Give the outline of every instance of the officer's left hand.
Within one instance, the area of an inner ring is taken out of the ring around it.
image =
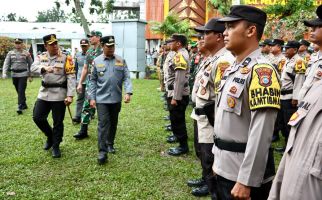
[[[124,102],[127,103],[129,103],[131,99],[131,95],[129,94],[125,94],[124,98]]]
[[[297,107],[298,103],[298,100],[292,99],[291,103],[293,107]]]
[[[233,199],[240,200],[250,200],[250,194],[251,188],[240,183],[236,182],[236,183],[231,191],[231,196],[232,194]]]
[[[30,75],[28,78],[29,83],[30,82],[34,81],[33,80],[33,79]]]
[[[72,103],[73,99],[73,97],[69,96],[65,98],[64,102],[66,106],[68,106]]]
[[[171,105],[176,106],[177,106],[177,101],[174,99],[171,100]]]

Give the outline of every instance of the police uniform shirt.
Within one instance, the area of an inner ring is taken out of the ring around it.
[[[42,100],[49,101],[63,101],[68,96],[74,96],[76,88],[76,84],[75,71],[71,56],[67,56],[64,54],[60,53],[57,55],[51,57],[47,52],[45,52],[38,56],[37,56],[34,62],[31,67],[31,72],[36,73],[41,75],[42,81],[43,83],[51,85],[52,84],[62,84],[66,83],[68,88],[58,87],[47,87],[41,86],[38,94],[38,98]],[[42,67],[52,66],[53,72],[50,73],[46,72],[41,74]]]
[[[322,198],[322,116],[322,97],[321,93],[322,89],[322,81],[320,80],[313,83],[313,85],[300,103],[297,111],[292,116],[289,122],[292,128],[291,128],[285,152],[281,161],[269,195],[269,200],[321,200]]]
[[[306,62],[297,54],[295,54],[291,59],[287,60],[283,69],[281,76],[282,87],[281,89],[282,93],[281,96],[281,100],[292,100],[290,99],[298,100],[298,95],[300,90],[303,85],[305,79],[306,67]],[[283,91],[293,91],[288,94],[283,94]]]
[[[26,77],[30,75],[30,68],[33,62],[33,61],[29,52],[25,50],[19,51],[15,49],[16,50],[9,51],[5,59],[3,66],[3,75],[6,75],[8,70],[10,69],[12,73],[11,72],[12,77]]]
[[[164,76],[165,90],[168,91],[168,87],[167,83],[168,77],[168,70],[170,65],[172,65],[173,59],[176,53],[173,51],[169,51],[165,59],[163,66]]]
[[[91,100],[96,100],[96,103],[117,103],[122,101],[122,86],[124,81],[124,89],[126,94],[132,94],[132,84],[130,78],[130,73],[126,64],[125,60],[120,56],[116,55],[112,58],[108,58],[103,54],[94,59],[92,73],[89,86],[89,96]]]
[[[86,57],[85,58],[86,54],[82,52],[77,52],[77,54],[75,56],[75,66],[76,64],[78,66],[77,77],[76,76],[77,80],[76,78],[77,85],[81,77],[82,71]],[[84,85],[85,83],[85,79],[83,83]]]
[[[304,97],[307,92],[311,87],[314,82],[320,80],[322,77],[322,56],[320,51],[317,53],[312,54],[310,60],[308,64],[308,68],[306,74],[306,78],[301,89],[300,89],[298,97],[299,101],[301,101]]]
[[[189,67],[189,55],[188,51],[184,48],[180,48],[176,54],[175,54],[171,64],[168,68],[167,81],[168,93],[168,97],[172,97],[172,99],[178,100],[182,100],[182,96],[188,96],[190,93],[189,84],[188,84],[190,68]]]
[[[269,60],[273,66],[277,69],[279,73],[281,73],[286,62],[287,58],[281,53],[277,55],[275,55],[271,54],[269,58]]]
[[[198,65],[196,65],[196,75],[194,83],[192,90],[191,97],[192,102],[196,103],[196,95],[198,91],[199,87],[199,82],[202,77],[203,73],[204,70],[202,70],[205,63],[209,62],[208,60],[212,58],[210,57],[204,57]]]
[[[213,148],[214,158],[213,169],[215,173],[223,177],[232,181],[237,181],[247,186],[258,187],[262,184],[273,179],[273,177],[268,177],[264,180],[264,174],[275,121],[280,104],[280,88],[279,77],[274,67],[270,65],[268,60],[262,56],[260,49],[257,49],[249,55],[240,63],[235,63],[225,71],[224,75],[219,88],[217,109],[215,119],[214,129],[215,137],[227,141],[241,143],[247,143],[245,153],[238,153],[219,149],[215,144]]]

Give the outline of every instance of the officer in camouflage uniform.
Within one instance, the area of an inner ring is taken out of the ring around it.
[[[79,81],[81,77],[82,71],[84,64],[86,53],[89,47],[89,42],[87,39],[83,39],[80,41],[80,45],[82,50],[81,52],[77,52],[75,56],[75,68],[77,69],[76,72],[76,83],[78,86]],[[77,93],[76,108],[75,116],[72,120],[76,123],[80,123],[81,121],[81,115],[82,109],[85,99],[85,93],[86,83],[87,82],[83,81],[82,86],[82,91],[79,93]]]
[[[31,81],[32,80],[30,74],[30,67],[33,61],[28,51],[22,49],[23,47],[23,40],[21,39],[17,38],[14,40],[15,44],[15,49],[11,51],[9,51],[5,59],[3,67],[3,72],[2,76],[3,78],[7,78],[7,73],[9,69],[11,71],[12,81],[18,95],[18,105],[17,112],[18,114],[22,114],[22,110],[27,109],[26,99],[25,92],[27,85],[27,77],[29,77],[29,81]]]
[[[98,146],[99,150],[98,163],[103,165],[107,160],[107,152],[115,153],[114,144],[118,120],[118,116],[121,109],[122,93],[122,88],[123,82],[125,91],[124,100],[125,103],[129,103],[132,95],[132,84],[130,78],[130,73],[124,59],[114,53],[115,51],[115,41],[114,36],[106,36],[101,38],[100,42],[101,42],[103,49],[103,54],[94,59],[92,76],[90,82],[89,88],[90,106],[93,108],[97,107],[98,117]]]
[[[189,150],[187,140],[188,139],[185,118],[185,112],[186,108],[189,103],[189,95],[190,91],[188,82],[190,69],[189,68],[189,56],[188,52],[185,48],[187,44],[187,38],[183,35],[177,34],[173,34],[169,42],[171,47],[171,50],[176,52],[174,58],[168,68],[167,79],[167,88],[168,94],[167,100],[169,107],[171,126],[174,134],[179,142],[179,146],[174,148],[169,148],[168,154],[173,156],[177,156],[188,153]]]
[[[61,157],[61,154],[59,146],[62,141],[64,129],[63,121],[64,119],[66,107],[72,103],[75,90],[75,71],[71,56],[67,56],[60,52],[57,39],[55,34],[51,34],[43,37],[45,47],[47,51],[36,57],[34,62],[31,67],[31,72],[37,73],[41,75],[42,81],[37,100],[34,107],[33,116],[34,121],[39,128],[47,136],[47,140],[44,146],[44,150],[49,150],[52,146],[52,157],[57,158]],[[50,126],[47,120],[48,114],[52,111],[53,127]]]
[[[297,41],[288,41],[286,45],[284,45],[286,58],[288,59],[285,64],[282,71],[281,78],[282,85],[281,88],[281,109],[282,115],[281,113],[280,117],[281,126],[280,124],[281,131],[285,139],[285,145],[286,145],[290,129],[288,122],[292,114],[296,111],[298,103],[300,89],[301,89],[305,80],[306,66],[307,65],[303,58],[298,55],[298,49],[300,45]],[[284,152],[285,147],[280,147],[275,150],[279,152]]]
[[[226,48],[231,51],[236,58],[233,63],[225,72],[218,89],[218,102],[215,112],[215,119],[214,130],[215,136],[213,152],[214,154],[214,161],[213,170],[217,177],[217,183],[218,197],[223,200],[242,199],[262,200],[267,198],[274,174],[274,159],[272,150],[270,150],[271,140],[275,121],[280,105],[280,86],[278,72],[261,53],[258,44],[264,29],[267,17],[266,13],[255,7],[243,5],[232,6],[229,15],[219,20],[226,23],[226,29],[223,34]]]
[[[102,49],[100,45],[100,38],[102,37],[102,33],[99,31],[92,31],[90,35],[87,36],[90,38],[90,42],[92,46],[86,53],[86,59],[85,59],[83,68],[80,80],[79,81],[77,88],[77,93],[81,93],[83,89],[83,84],[82,84],[86,79],[86,87],[85,91],[87,92],[89,86],[88,86],[90,78],[91,68],[92,68],[93,60],[98,56],[102,54]],[[76,134],[75,133],[74,137],[79,140],[88,137],[88,125],[90,121],[94,116],[95,112],[95,108],[90,107],[88,96],[88,94],[84,94],[86,95],[86,99],[84,102],[82,111],[81,116],[81,127],[80,131]]]

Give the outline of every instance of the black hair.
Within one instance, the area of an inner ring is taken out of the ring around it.
[[[254,26],[256,27],[257,36],[257,40],[260,41],[262,37],[264,30],[264,26],[263,26],[259,24],[247,21],[245,21],[245,23],[247,27]]]

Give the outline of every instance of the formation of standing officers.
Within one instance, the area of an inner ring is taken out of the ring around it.
[[[196,155],[200,159],[202,174],[200,179],[194,179],[187,182],[188,186],[193,187],[192,194],[196,196],[205,196],[210,194],[212,199],[228,200],[233,199],[317,199],[322,199],[322,133],[321,128],[322,106],[321,85],[322,69],[320,47],[322,43],[322,6],[318,7],[316,13],[318,18],[303,22],[306,26],[311,27],[309,40],[316,45],[315,51],[311,56],[308,52],[309,42],[305,40],[285,42],[279,38],[267,39],[260,43],[267,18],[266,12],[254,7],[241,5],[232,7],[229,14],[222,18],[212,18],[204,26],[195,28],[198,33],[198,41],[197,45],[199,52],[192,52],[189,59],[185,50],[187,43],[184,35],[175,34],[164,43],[172,50],[163,54],[163,68],[165,89],[171,124],[168,128],[173,131],[173,135],[168,136],[167,142],[172,143],[179,142],[179,146],[168,150],[168,155],[177,156],[188,153],[187,138],[184,114],[187,103],[189,72],[193,72],[194,83],[191,89],[191,97],[193,108],[191,116],[194,121],[194,135]],[[279,140],[280,130],[285,138],[286,146],[274,149],[284,154],[276,176],[273,152],[270,142]],[[196,68],[189,70],[189,63]]]

